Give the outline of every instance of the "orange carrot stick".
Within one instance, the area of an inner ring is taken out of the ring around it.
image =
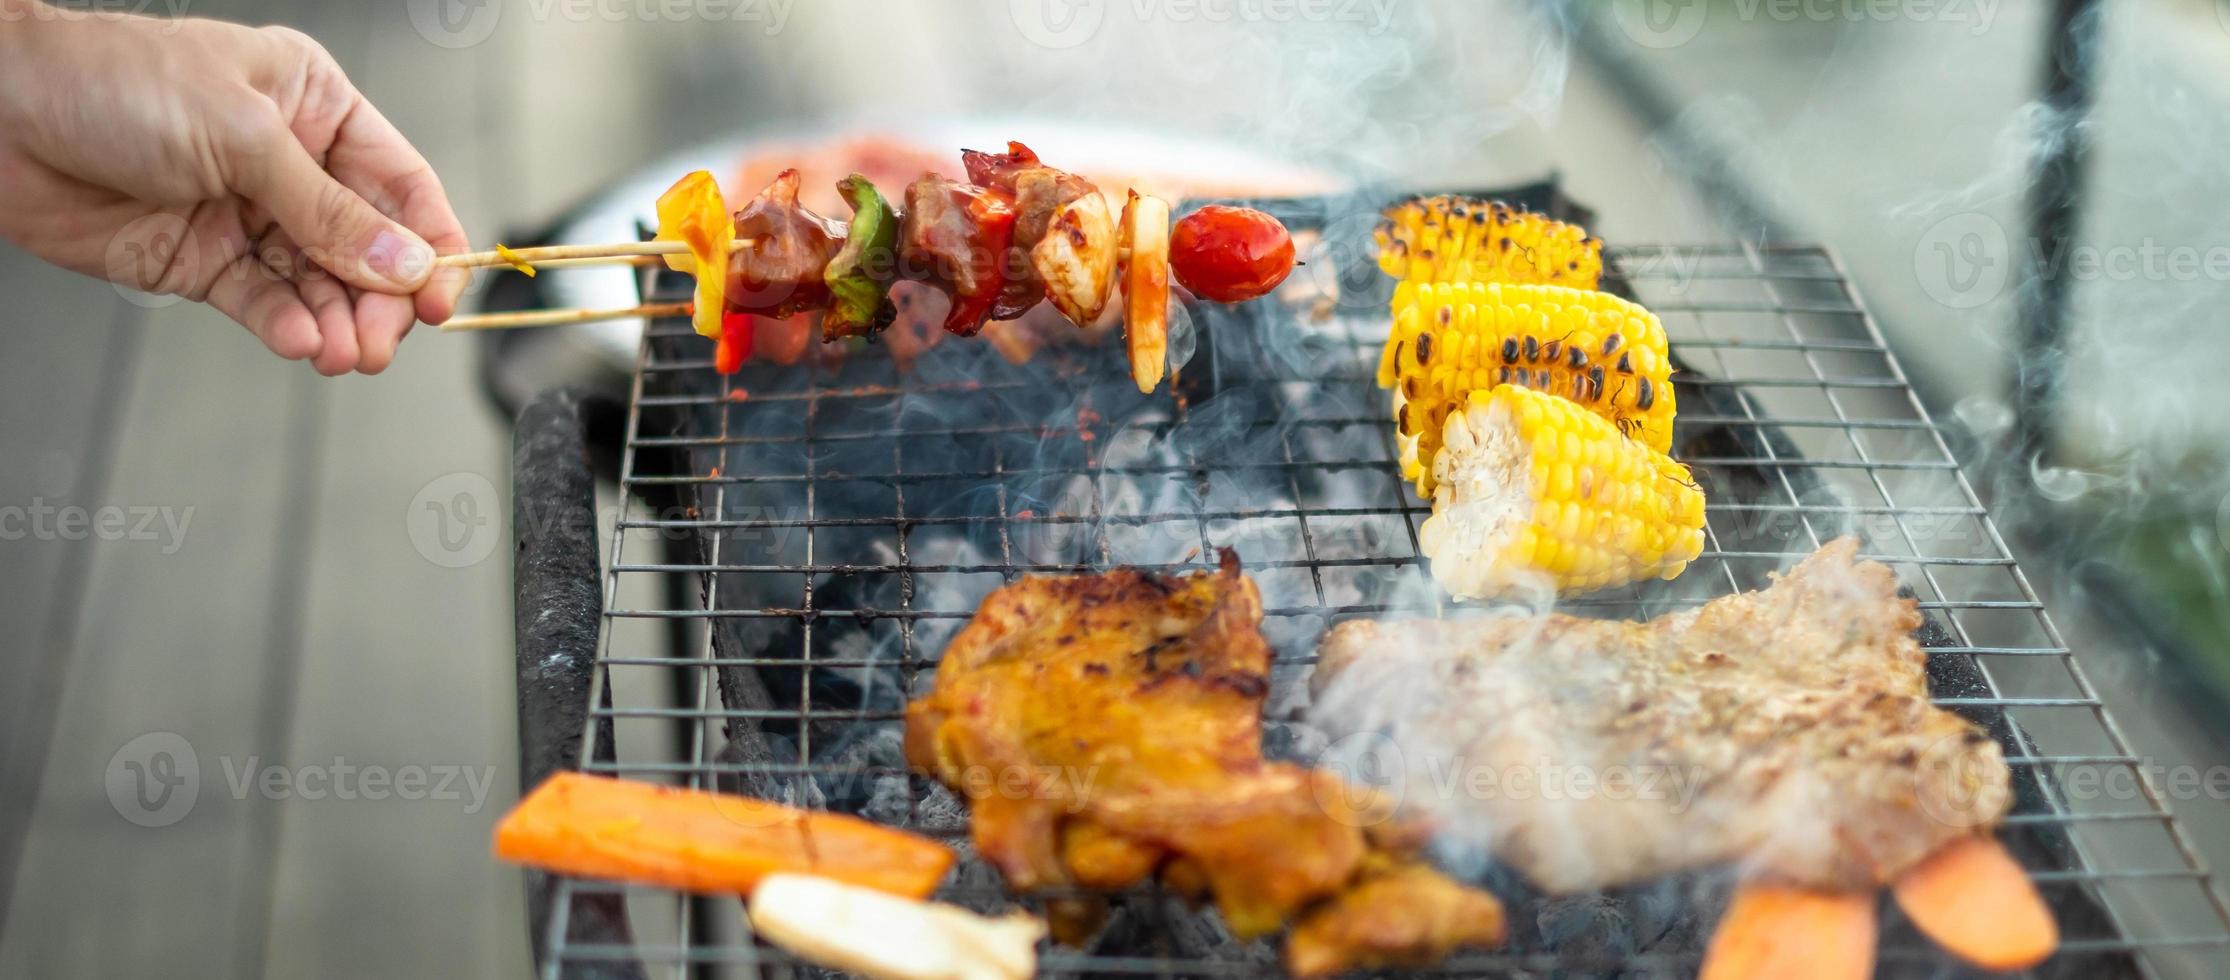
[[[1778,980],[1795,976],[1817,980],[1864,980],[1872,975],[1877,938],[1876,903],[1873,893],[1834,893],[1751,881],[1740,884],[1707,949],[1699,980]]]
[[[935,841],[840,814],[802,810],[751,798],[561,772],[530,793],[497,825],[494,851],[504,860],[566,874],[618,879],[704,893],[748,894],[768,873],[791,872],[820,876],[916,899],[932,893],[955,859],[950,849]]]
[[[1998,841],[1988,836],[1974,836],[1950,844],[1899,877],[1892,887],[1898,905],[1922,932],[1962,960],[1988,970],[2004,972],[2030,968],[2050,956],[2058,944],[2057,926],[2031,881]]]

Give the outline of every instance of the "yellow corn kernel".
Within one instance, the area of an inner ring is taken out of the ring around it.
[[[1404,434],[1416,436],[1416,460],[1428,462],[1439,446],[1439,431],[1448,414],[1474,391],[1509,384],[1541,390],[1577,402],[1612,422],[1620,431],[1661,452],[1669,450],[1676,402],[1671,385],[1665,330],[1656,317],[1637,305],[1609,294],[1551,285],[1404,282],[1396,288],[1393,330],[1382,353],[1379,381],[1400,393],[1397,403],[1409,412]],[[1419,494],[1431,496],[1430,466],[1420,466]]]
[[[1577,226],[1498,202],[1450,195],[1410,199],[1387,209],[1374,232],[1382,271],[1404,281],[1482,281],[1561,284],[1589,290],[1597,289],[1602,272],[1601,243]]]
[[[1539,576],[1565,594],[1678,575],[1703,549],[1704,500],[1687,467],[1652,448],[1621,435],[1613,423],[1574,402],[1520,386],[1504,385],[1470,394],[1448,421],[1430,468],[1437,474],[1432,515],[1420,530],[1420,540],[1436,579],[1458,598],[1475,598],[1507,591],[1530,576]]]

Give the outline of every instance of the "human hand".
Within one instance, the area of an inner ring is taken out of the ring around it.
[[[325,49],[298,31],[221,23],[65,12],[30,0],[0,0],[0,236],[57,265],[146,291],[207,302],[246,327],[279,357],[309,360],[322,375],[382,372],[414,322],[440,323],[450,317],[468,280],[465,270],[434,268],[434,250],[461,251],[468,242],[436,175],[410,143],[357,91]]]

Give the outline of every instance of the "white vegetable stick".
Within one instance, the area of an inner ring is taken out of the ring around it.
[[[773,874],[761,880],[751,894],[748,917],[758,934],[801,958],[826,967],[854,972],[881,980],[1025,980],[1035,972],[1035,945],[1046,932],[1043,922],[1021,911],[994,920],[955,906],[915,901],[823,878],[794,874]]]

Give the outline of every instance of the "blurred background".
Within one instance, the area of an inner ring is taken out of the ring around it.
[[[1967,0],[1648,0],[1563,4],[1509,0],[997,0],[929,5],[855,0],[137,0],[95,7],[290,25],[317,37],[437,167],[476,244],[526,237],[605,187],[679,148],[755,132],[985,114],[1128,124],[1219,137],[1398,187],[1483,186],[1559,173],[1611,242],[1818,241],[1836,250],[2110,708],[2148,761],[2229,778],[2230,414],[2211,401],[2230,362],[2230,165],[2230,4],[2189,0],[2090,5]],[[216,313],[61,273],[0,245],[0,504],[15,514],[0,553],[0,976],[519,976],[529,963],[518,874],[486,857],[489,828],[515,794],[506,420],[484,393],[478,344],[421,328],[383,377],[329,380],[274,358]],[[427,503],[484,485],[494,507],[450,515],[487,535],[465,554],[413,544]],[[2212,777],[2171,802],[2208,856],[2230,858],[2230,812]],[[199,793],[182,808],[123,805],[118,795],[186,776],[131,768],[159,755],[192,760]],[[289,781],[303,765],[425,783],[376,795]],[[74,508],[125,515],[110,531],[28,522]]]

